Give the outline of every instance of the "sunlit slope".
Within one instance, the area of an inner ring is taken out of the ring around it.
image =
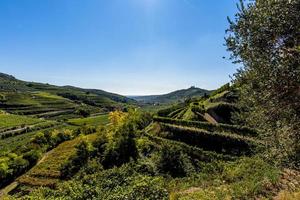
[[[174,119],[190,120],[195,121],[204,121],[212,123],[221,123],[232,124],[232,113],[238,110],[236,103],[235,103],[238,97],[236,91],[227,84],[219,89],[206,96],[194,98],[189,99],[184,102],[176,104],[166,109],[158,111],[158,115],[162,117],[166,117]]]
[[[130,105],[135,104],[135,101],[126,97],[119,95],[107,92],[101,90],[85,89],[69,86],[63,86],[63,87],[40,83],[22,81],[17,79],[12,76],[0,73],[0,109],[10,113],[24,115],[34,115],[38,117],[51,118],[64,115],[71,116],[67,118],[72,118],[76,117],[76,111],[82,108],[92,113],[104,113],[119,108],[125,107],[130,104]]]

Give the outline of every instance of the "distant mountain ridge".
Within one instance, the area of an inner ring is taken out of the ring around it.
[[[129,97],[141,103],[154,103],[152,104],[159,103],[163,104],[170,103],[179,102],[189,98],[204,96],[206,94],[210,94],[212,91],[204,89],[199,88],[192,86],[191,88],[178,90],[167,94],[159,95],[138,96],[131,96]]]

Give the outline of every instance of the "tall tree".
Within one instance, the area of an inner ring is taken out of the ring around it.
[[[300,146],[300,58],[300,0],[270,0],[242,1],[238,4],[239,11],[235,16],[234,20],[229,20],[230,25],[227,31],[226,41],[228,49],[231,53],[231,59],[236,63],[240,63],[242,67],[235,74],[233,82],[240,87],[241,91],[240,105],[248,110],[240,116],[250,125],[258,127],[261,131],[262,136],[266,139],[268,156],[290,164],[292,160],[299,168]]]

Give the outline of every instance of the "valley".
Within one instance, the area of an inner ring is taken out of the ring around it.
[[[188,0],[120,0],[109,1],[83,0],[72,1],[68,0],[0,0],[0,200],[300,200],[300,0],[260,0],[212,1]]]
[[[133,99],[95,90],[88,90],[70,87],[59,87],[35,83],[20,81],[8,75],[1,75],[1,86],[0,145],[1,187],[0,198],[41,198],[50,199],[62,198],[73,199],[78,197],[90,199],[92,194],[101,198],[124,199],[136,194],[152,199],[215,199],[219,195],[230,195],[235,198],[247,197],[252,198],[262,195],[273,196],[275,191],[267,188],[264,181],[275,186],[280,179],[280,171],[257,157],[257,152],[264,147],[265,143],[260,137],[256,129],[236,124],[233,119],[239,108],[237,104],[238,90],[227,83],[218,90],[192,95],[186,89],[184,95],[175,95],[176,101],[147,102],[138,98]],[[113,179],[111,183],[107,182],[110,176],[125,177],[131,181],[123,183]],[[88,194],[79,192],[90,186],[97,188]],[[69,196],[64,196],[74,187],[82,188]],[[299,184],[295,176],[295,185],[289,189],[295,190]],[[118,188],[126,191],[118,194]],[[147,113],[150,105],[152,113]],[[72,188],[66,188],[69,183]],[[97,181],[101,177],[102,183]]]

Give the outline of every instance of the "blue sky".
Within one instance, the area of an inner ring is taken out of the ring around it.
[[[227,16],[233,16],[236,11],[236,0],[213,1],[209,0],[25,0],[0,0],[0,72],[7,73],[24,80],[48,83],[59,85],[72,85],[87,88],[96,88],[127,95],[159,94],[193,86],[209,89],[214,89],[229,81],[236,68],[230,61],[221,58],[228,55],[224,42],[225,30],[228,26]]]

